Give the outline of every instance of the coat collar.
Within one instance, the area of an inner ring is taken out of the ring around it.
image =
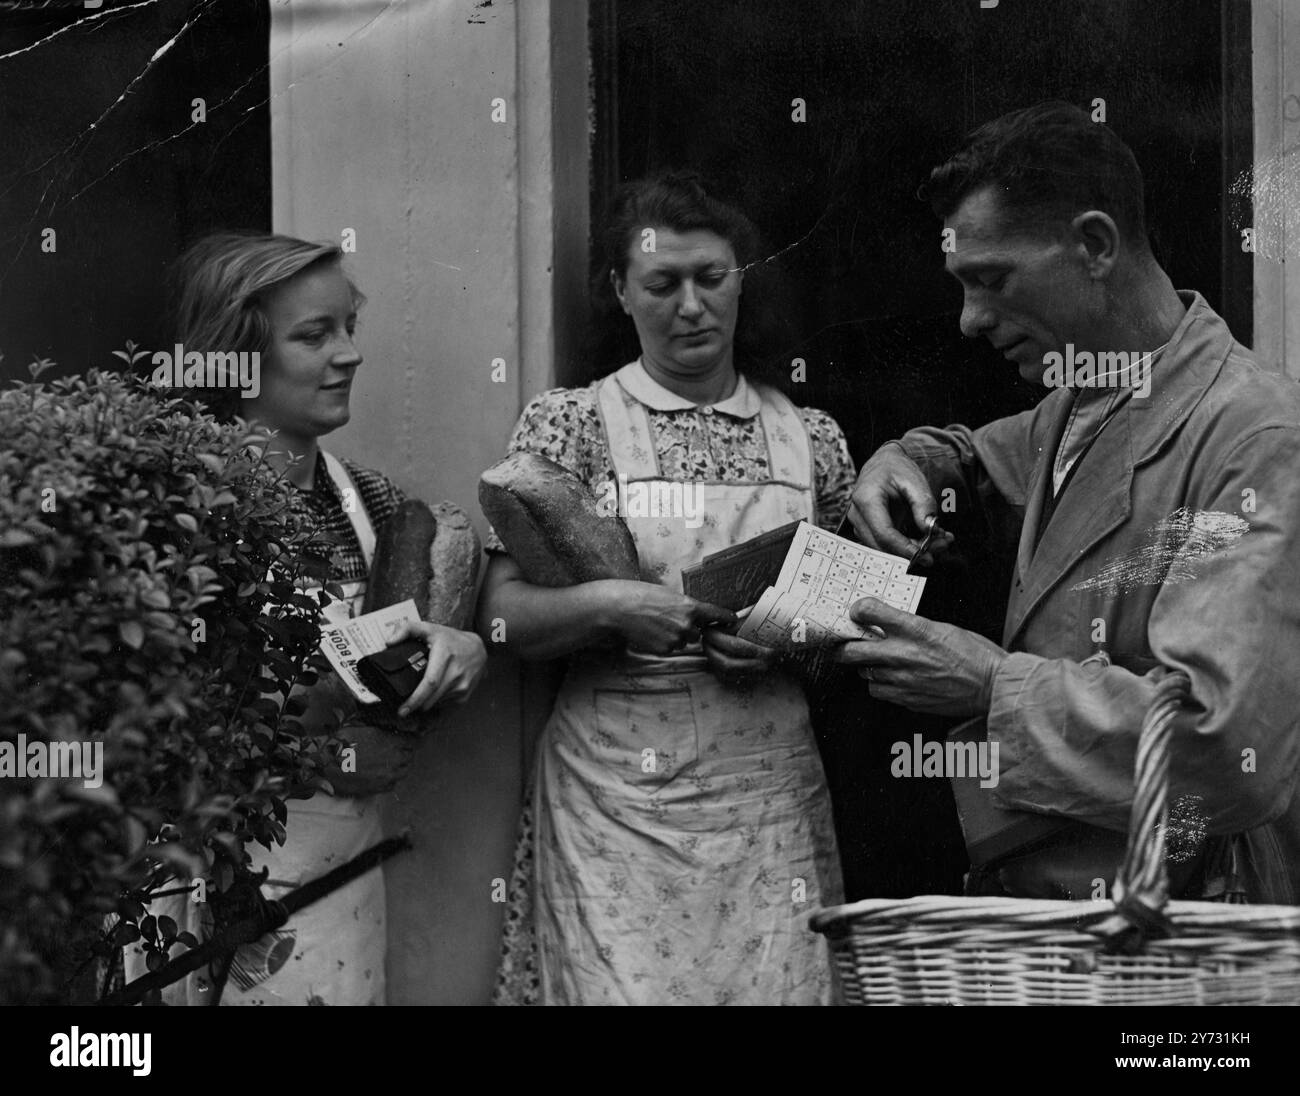
[[[621,387],[636,400],[650,409],[658,411],[702,410],[705,405],[699,405],[667,389],[652,378],[639,359],[622,367],[614,375]],[[738,383],[732,395],[710,406],[715,411],[740,419],[748,419],[757,415],[761,407],[761,399],[758,393],[742,374],[738,374]]]
[[[1127,401],[1135,466],[1151,459],[1181,425],[1219,373],[1235,342],[1226,324],[1198,292],[1179,291],[1179,297],[1187,306],[1187,311],[1163,354],[1153,367],[1151,392],[1146,399],[1131,398]]]
[[[1197,292],[1179,292],[1188,310],[1152,371],[1151,390],[1146,399],[1129,396],[1083,458],[1040,541],[1037,535],[1051,481],[1051,470],[1073,401],[1070,393],[1062,391],[1046,397],[1056,405],[1046,408],[1045,443],[1030,474],[1026,512],[1019,545],[1017,567],[1004,630],[1004,645],[1010,649],[1032,613],[1088,552],[1132,515],[1131,488],[1135,468],[1154,458],[1195,407],[1217,375],[1235,343],[1226,325]],[[1099,593],[1095,616],[1105,616],[1104,595]],[[1165,515],[1141,515],[1152,523]]]

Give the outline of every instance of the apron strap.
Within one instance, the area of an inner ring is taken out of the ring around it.
[[[615,473],[625,475],[628,482],[660,479],[660,468],[654,441],[653,431],[646,408],[627,392],[617,380],[616,373],[603,378],[598,387],[598,407]]]
[[[327,470],[334,484],[345,499],[351,497],[355,504],[351,509],[344,508],[359,543],[365,564],[368,569],[372,565],[376,542],[376,535],[368,514],[365,509],[360,492],[344,465],[335,457],[322,449],[321,453]]]
[[[805,422],[797,407],[778,389],[755,381],[749,381],[761,398],[760,419],[765,433],[770,465],[770,476],[772,481],[807,491],[814,496],[815,470],[811,440]]]

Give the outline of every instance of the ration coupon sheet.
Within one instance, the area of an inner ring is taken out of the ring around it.
[[[872,596],[901,611],[915,613],[927,579],[907,573],[909,560],[858,544],[806,522],[800,522],[776,583],[763,593],[737,633],[741,637],[769,647],[789,647],[794,641],[812,646],[865,638],[873,633],[849,619],[849,608],[859,599]]]
[[[381,652],[389,645],[389,638],[397,632],[400,622],[419,622],[418,608],[412,598],[401,603],[357,616],[340,624],[321,627],[320,646],[332,666],[360,703],[364,704],[379,703],[381,699],[361,681],[356,669],[357,662],[363,657]]]

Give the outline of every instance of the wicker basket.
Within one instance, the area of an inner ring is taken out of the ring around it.
[[[863,901],[819,911],[811,920],[812,929],[826,934],[849,1004],[995,1004],[1040,1005],[1113,1004],[1300,1004],[1300,907],[1168,901],[1168,880],[1164,860],[1168,755],[1172,721],[1189,686],[1184,674],[1167,675],[1144,723],[1138,747],[1136,792],[1125,859],[1116,879],[1114,900],[1069,901],[935,896]]]

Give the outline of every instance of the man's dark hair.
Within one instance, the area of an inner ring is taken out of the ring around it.
[[[949,216],[969,194],[990,184],[996,188],[1004,211],[1018,223],[1044,225],[1067,222],[1080,213],[1094,208],[1112,216],[1126,241],[1141,251],[1148,250],[1142,173],[1130,149],[1106,124],[1094,122],[1082,109],[1063,101],[1048,101],[1005,114],[968,133],[963,145],[945,162],[934,169],[921,194],[940,218]]]

